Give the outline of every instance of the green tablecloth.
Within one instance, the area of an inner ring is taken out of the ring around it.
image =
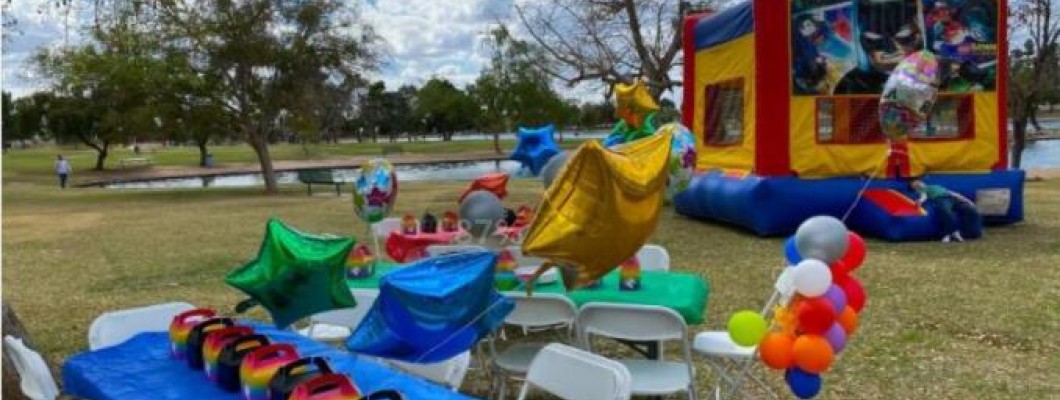
[[[705,279],[698,275],[689,273],[656,271],[642,271],[641,289],[634,291],[621,291],[618,284],[619,271],[616,269],[604,277],[600,287],[596,289],[579,289],[565,294],[579,307],[590,302],[601,302],[648,305],[667,307],[680,313],[689,324],[700,324],[704,322],[704,312],[709,294],[709,286]],[[381,263],[373,276],[361,279],[353,279],[346,281],[351,289],[378,289],[380,277],[401,265],[398,264]],[[559,281],[555,283],[535,286],[535,293],[564,293],[563,285]]]

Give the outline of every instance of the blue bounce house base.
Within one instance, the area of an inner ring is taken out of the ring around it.
[[[720,170],[712,170],[695,176],[687,190],[677,195],[673,202],[677,213],[697,218],[722,221],[746,228],[761,236],[791,235],[802,221],[815,215],[830,215],[841,219],[850,210],[846,222],[851,229],[864,235],[893,241],[939,240],[943,235],[937,211],[930,206],[918,207],[915,203],[916,195],[905,180],[873,179],[859,201],[858,195],[867,181],[859,176],[821,179],[806,179],[794,177],[765,177],[744,173],[730,173]],[[1000,225],[1018,222],[1023,219],[1023,194],[1024,172],[1020,170],[999,170],[978,174],[933,174],[922,178],[926,183],[941,185],[980,204],[981,197],[989,196],[990,213],[981,217],[963,218],[961,229],[966,238],[976,238],[982,235],[981,224]]]

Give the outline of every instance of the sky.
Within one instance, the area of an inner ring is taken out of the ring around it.
[[[366,0],[362,5],[362,16],[384,40],[388,55],[386,62],[371,78],[385,81],[388,88],[394,89],[403,84],[420,85],[434,76],[443,77],[462,87],[476,78],[484,65],[488,63],[487,50],[483,41],[491,26],[500,22],[516,28],[519,23],[513,7],[514,0],[442,0],[420,1],[398,0]],[[40,6],[48,0],[18,0],[11,3],[9,12],[18,22],[3,47],[3,89],[18,97],[46,87],[47,83],[34,74],[27,62],[40,46],[56,47],[63,44],[65,32],[72,43],[80,37],[72,20],[68,33],[64,26],[63,15],[60,11]],[[587,87],[576,89],[557,87],[566,97],[587,101],[601,101],[600,94]],[[90,12],[86,9],[72,14],[88,20]]]

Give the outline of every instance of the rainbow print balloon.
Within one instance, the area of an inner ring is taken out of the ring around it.
[[[296,349],[291,344],[274,344],[258,348],[245,356],[240,368],[241,391],[245,400],[268,400],[268,386],[271,379],[279,368],[300,358]]]
[[[218,378],[218,362],[219,356],[224,345],[231,341],[247,335],[253,334],[253,330],[245,326],[234,326],[210,332],[205,338],[202,350],[203,352],[204,370],[207,378],[212,381],[216,382]]]
[[[398,187],[396,174],[391,163],[383,159],[371,159],[359,170],[359,174],[355,182],[352,198],[355,212],[361,219],[369,223],[379,222],[389,214],[396,201]]]
[[[187,347],[187,340],[192,328],[201,322],[216,316],[216,311],[209,309],[194,309],[181,313],[174,317],[169,326],[169,334],[171,346],[171,356],[175,359],[184,359]]]

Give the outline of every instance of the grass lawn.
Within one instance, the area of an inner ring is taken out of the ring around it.
[[[259,188],[156,191],[152,190],[56,189],[49,175],[52,151],[20,152],[15,151],[3,157],[3,299],[13,305],[36,340],[55,365],[86,347],[87,327],[95,316],[107,310],[178,300],[229,310],[243,296],[223,284],[224,274],[255,255],[267,218],[275,216],[305,231],[353,235],[365,231],[352,212],[349,197],[305,196],[301,186],[284,186],[278,196],[261,196]],[[897,244],[869,241],[869,257],[858,273],[870,298],[858,331],[825,379],[824,399],[966,398],[1055,398],[1060,391],[1060,343],[1054,335],[1060,328],[1060,180],[1027,183],[1026,222],[1011,227],[990,229],[983,240],[961,244],[919,243]],[[699,273],[711,283],[706,323],[693,330],[721,329],[734,310],[759,308],[770,293],[772,281],[782,266],[782,240],[757,238],[737,229],[683,218],[667,208],[652,241],[670,249],[675,269]],[[455,198],[464,183],[421,182],[401,185],[398,213],[456,209]],[[539,181],[515,181],[509,204],[533,203],[540,193]],[[466,387],[471,394],[485,396],[486,382],[481,374],[471,373]],[[194,159],[194,150],[156,156],[156,163],[176,163]],[[214,149],[223,162],[248,161],[245,150]],[[758,371],[779,393],[786,394],[780,373]],[[712,382],[706,363],[699,363],[701,395]],[[85,167],[86,152],[75,155],[75,168]],[[452,150],[449,144],[424,148],[424,152]],[[274,154],[296,154],[301,148],[278,148]],[[337,155],[322,149],[320,157]]]

